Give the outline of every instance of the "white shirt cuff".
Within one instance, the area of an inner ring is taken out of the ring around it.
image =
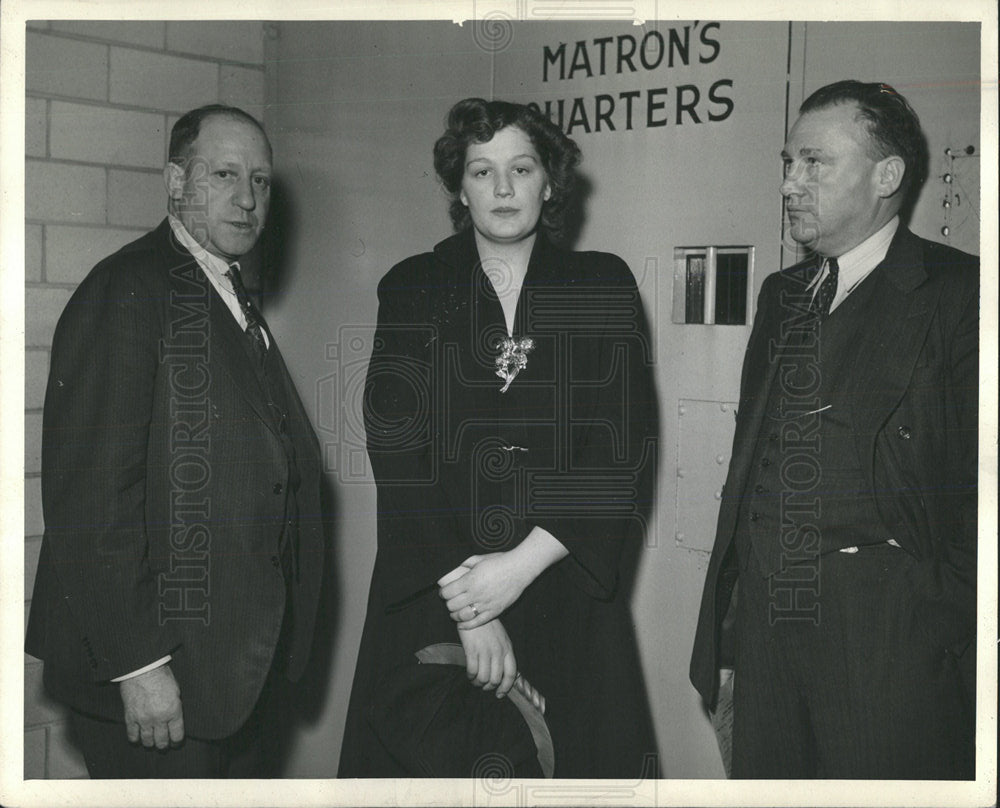
[[[130,679],[164,665],[172,659],[172,655],[169,654],[139,669],[119,677],[114,678],[110,681],[117,683]]]

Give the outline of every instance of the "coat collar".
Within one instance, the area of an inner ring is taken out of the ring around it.
[[[885,258],[876,270],[881,274],[900,291],[909,292],[919,287],[929,277],[924,265],[923,246],[918,238],[907,228],[901,224],[896,233]]]
[[[479,259],[478,252],[473,231],[471,227],[455,234],[436,244],[433,251],[438,261],[454,269],[462,271],[467,270],[470,266],[478,263]]]
[[[480,260],[473,229],[470,227],[438,243],[434,248],[435,257],[444,264],[464,274],[471,268],[479,268]],[[557,275],[556,268],[565,261],[566,253],[552,244],[543,231],[538,229],[524,282],[526,286],[546,282]]]

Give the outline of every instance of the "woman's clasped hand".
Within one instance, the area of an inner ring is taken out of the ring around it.
[[[518,564],[513,552],[499,552],[485,555],[474,555],[439,580],[440,594],[452,618],[461,630],[470,630],[481,626],[498,617],[519,598],[524,589],[531,580]]]

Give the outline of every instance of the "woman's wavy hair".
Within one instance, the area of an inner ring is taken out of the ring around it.
[[[467,149],[471,143],[485,143],[492,139],[496,132],[509,126],[515,126],[526,133],[539,155],[551,189],[550,199],[543,203],[540,224],[550,238],[558,242],[565,233],[567,207],[572,198],[576,180],[575,169],[581,158],[580,148],[542,113],[534,107],[502,101],[489,101],[479,98],[468,98],[456,103],[448,113],[445,132],[436,142],[434,148],[434,165],[437,175],[450,196],[449,212],[456,232],[471,227],[471,218],[467,207],[461,202],[460,193]]]

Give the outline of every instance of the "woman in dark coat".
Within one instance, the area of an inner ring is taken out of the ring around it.
[[[637,778],[655,773],[656,750],[627,599],[617,588],[623,548],[639,546],[650,508],[656,450],[656,405],[651,378],[652,348],[636,283],[626,263],[610,253],[564,251],[556,246],[579,157],[578,146],[542,115],[526,106],[468,98],[451,109],[447,130],[435,145],[435,169],[451,196],[456,235],[394,267],[380,282],[378,327],[367,380],[365,413],[369,453],[378,489],[378,549],[340,763],[341,777],[413,776],[380,742],[369,721],[382,674],[412,661],[414,652],[432,643],[461,642],[471,683],[502,698],[515,686],[544,709],[554,748],[555,776]]]

